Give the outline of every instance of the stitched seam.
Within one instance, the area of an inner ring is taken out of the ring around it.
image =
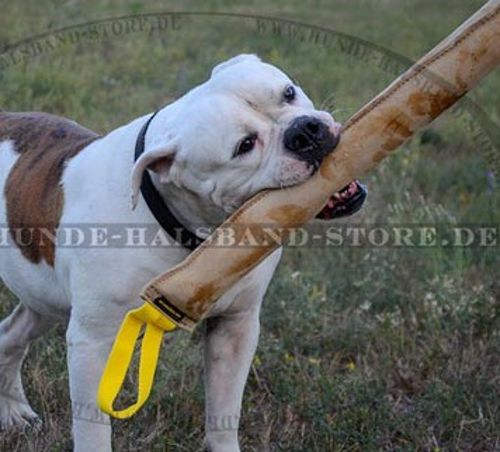
[[[427,69],[431,65],[459,46],[472,34],[482,27],[488,22],[495,18],[500,12],[500,8],[497,8],[479,21],[471,24],[469,30],[459,39],[450,45],[441,50],[435,55],[412,70],[410,69],[409,71],[402,75],[400,80],[394,84],[392,88],[385,95],[381,96],[371,103],[364,109],[357,113],[353,118],[349,120],[343,130],[346,131],[361,120],[372,111],[390,98],[404,86]]]
[[[394,84],[392,88],[385,95],[381,96],[362,110],[351,120],[350,119],[344,129],[346,131],[366,116],[377,107],[389,99],[404,86],[410,81],[420,74],[432,64],[439,60],[463,43],[468,37],[497,16],[500,12],[500,8],[498,6],[496,9],[480,20],[470,25],[469,31],[464,32],[463,36],[450,45],[444,48],[431,58],[421,64],[416,68],[402,75],[400,80]],[[178,267],[162,276],[152,283],[152,285],[161,284],[192,263],[199,255],[205,246],[201,245],[182,262]],[[221,225],[222,226],[233,223],[253,206],[257,202],[263,199],[274,191],[268,190],[250,200],[243,208],[238,211]],[[209,241],[213,237],[215,237],[215,233],[206,240]]]
[[[203,251],[204,246],[203,244],[186,257],[183,263],[179,264],[176,268],[164,275],[159,277],[153,284],[160,284],[170,277],[174,275],[183,269],[188,265]],[[227,220],[220,226],[221,228],[226,225],[234,223],[238,219],[256,203],[270,194],[274,190],[267,190],[260,193],[255,196],[246,204],[244,209],[240,209]],[[209,243],[216,235],[215,231],[214,234],[208,237],[205,243]]]

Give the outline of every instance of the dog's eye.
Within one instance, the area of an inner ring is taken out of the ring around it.
[[[255,146],[255,144],[257,140],[257,134],[250,134],[240,141],[236,148],[234,153],[233,154],[233,158],[236,157],[243,155],[251,151]]]
[[[284,90],[283,94],[283,98],[285,102],[290,103],[296,98],[296,91],[294,87],[295,86],[290,85]]]

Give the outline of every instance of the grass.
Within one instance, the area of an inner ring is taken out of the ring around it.
[[[241,433],[243,451],[412,451],[500,451],[500,362],[499,248],[374,248],[340,247],[288,249],[270,288],[262,314],[262,335],[245,394]],[[242,51],[254,51],[293,74],[318,103],[339,110],[337,116],[343,121],[394,77],[373,64],[333,49],[256,32],[253,21],[207,18],[186,18],[178,31],[139,33],[64,46],[19,65],[0,71],[0,106],[13,110],[43,110],[69,116],[100,131],[109,130],[178,96],[202,80],[217,61]],[[103,1],[97,2],[26,0],[0,3],[0,46],[51,29],[94,19],[163,10],[211,10],[267,14],[326,26],[386,47],[406,57],[417,58],[479,7],[483,1],[380,0],[293,2],[270,4],[261,0],[234,3],[223,0],[175,2]],[[499,224],[500,197],[485,175],[492,165],[469,132],[470,120],[448,114],[364,179],[371,191],[365,210],[352,220],[357,223],[420,224]],[[115,450],[190,451],[199,449],[203,435],[203,397],[200,335],[179,334],[165,347],[153,395],[147,407],[131,420],[115,422]],[[71,448],[64,329],[58,326],[51,334],[33,344],[23,370],[28,397],[45,422],[41,432],[0,436],[0,450],[63,451]],[[500,121],[500,78],[498,70],[470,95],[492,121]],[[0,318],[6,315],[16,302],[4,288],[0,294]]]

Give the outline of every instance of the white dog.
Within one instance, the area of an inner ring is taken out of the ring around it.
[[[328,112],[315,110],[311,101],[287,75],[253,55],[239,55],[215,67],[209,79],[172,104],[160,109],[155,116],[146,115],[101,137],[71,121],[41,113],[0,113],[0,178],[3,196],[0,205],[0,221],[8,226],[1,243],[8,239],[13,245],[0,248],[0,276],[21,302],[0,325],[0,423],[3,428],[21,427],[37,418],[25,398],[19,372],[28,344],[58,321],[67,322],[68,365],[73,415],[73,434],[75,451],[111,451],[111,429],[108,418],[101,414],[97,423],[96,392],[103,368],[118,328],[127,311],[140,305],[138,295],[145,282],[183,260],[190,252],[185,246],[149,247],[64,246],[60,239],[62,225],[158,225],[156,214],[141,195],[140,187],[144,172],[148,174],[174,222],[192,233],[200,226],[217,225],[251,196],[263,189],[285,187],[305,181],[316,171],[324,156],[336,146],[341,129]],[[257,343],[261,302],[281,255],[279,249],[222,296],[208,317],[205,340],[206,372],[206,449],[216,452],[239,452],[237,432],[243,389]],[[355,212],[364,201],[364,191],[356,182],[335,196],[321,216],[328,218]],[[142,129],[144,150],[134,162],[134,150]],[[106,245],[105,231],[99,228],[94,239]],[[233,420],[229,429],[216,428],[223,419]]]

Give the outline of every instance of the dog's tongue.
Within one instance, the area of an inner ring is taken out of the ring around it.
[[[328,220],[351,215],[360,210],[365,200],[367,193],[366,187],[356,180],[355,180],[338,192],[331,196],[327,203],[320,213],[316,217],[317,219]]]

